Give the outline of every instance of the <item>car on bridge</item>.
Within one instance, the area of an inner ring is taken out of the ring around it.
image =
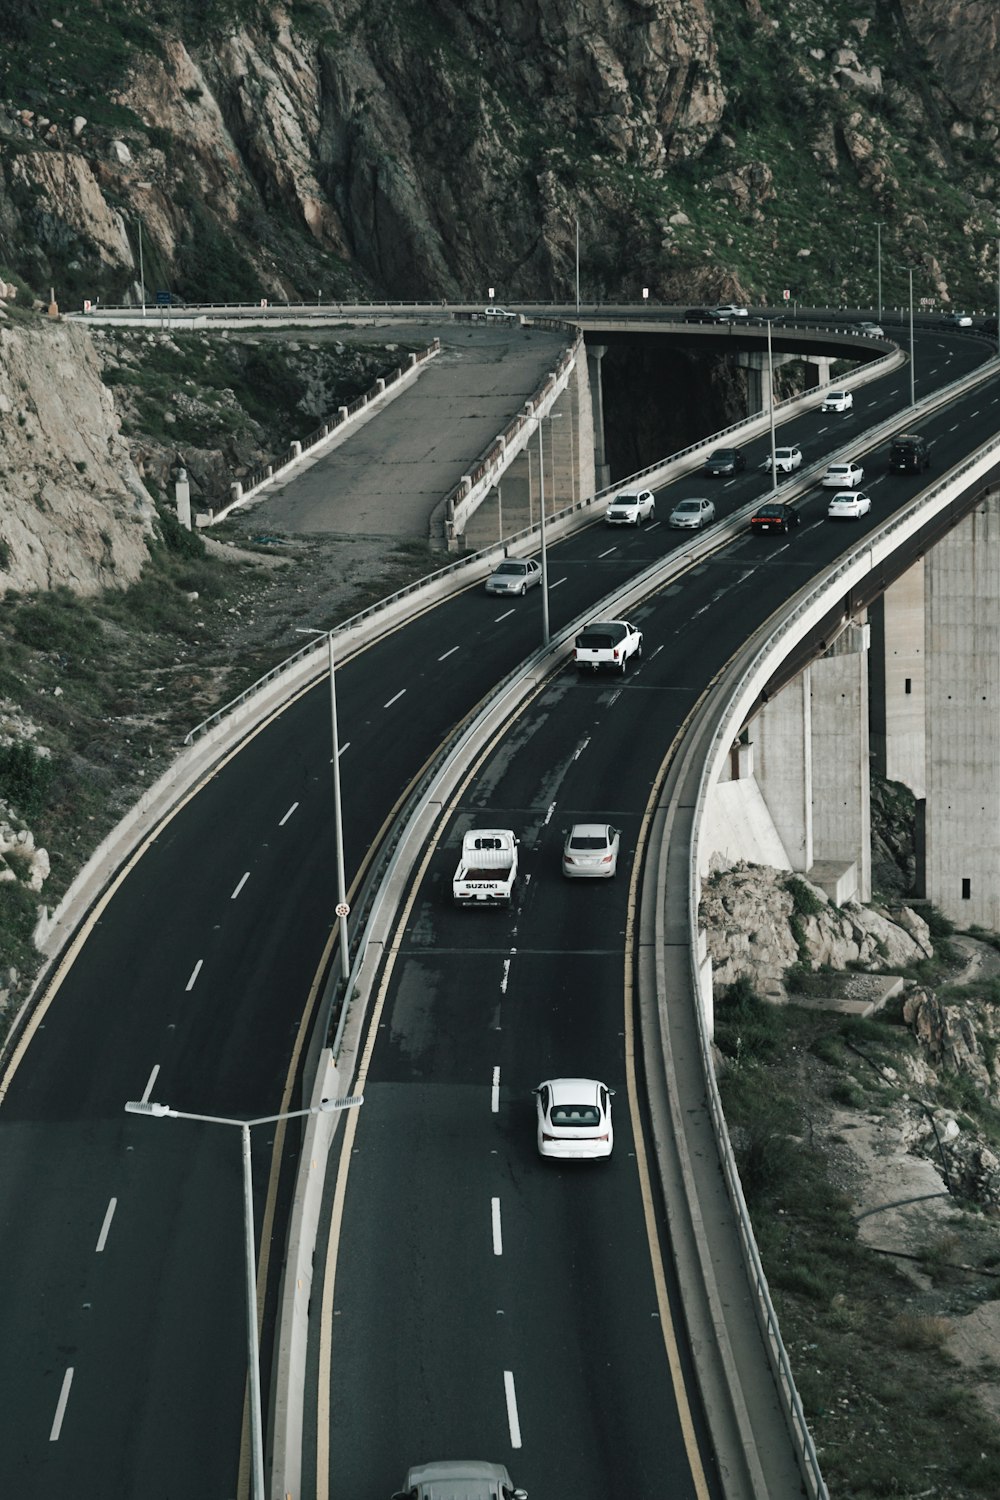
[[[891,472],[918,472],[928,468],[931,462],[928,442],[921,433],[900,433],[893,439],[890,447],[889,468]]]
[[[803,459],[801,449],[797,446],[776,447],[774,455],[775,470],[776,474],[789,474],[801,466]],[[767,455],[761,466],[765,471],[770,471],[771,465],[771,456]]]
[[[542,572],[540,564],[534,559],[504,559],[485,581],[485,590],[488,595],[514,595],[523,596],[528,589],[542,582]]]
[[[537,1143],[540,1156],[560,1160],[597,1160],[610,1158],[613,1148],[613,1131],[610,1100],[615,1092],[598,1080],[583,1078],[562,1078],[544,1081],[535,1091],[537,1115]]]
[[[734,304],[719,305],[711,310],[711,319],[715,322],[734,322],[747,320],[749,315],[747,307]]]
[[[713,451],[706,460],[704,467],[704,472],[711,475],[735,474],[745,469],[746,465],[746,457],[740,448],[720,448]]]
[[[404,1481],[404,1488],[393,1495],[392,1500],[453,1500],[459,1496],[464,1500],[527,1500],[527,1492],[515,1486],[505,1465],[485,1461],[464,1460],[432,1462],[411,1467]]]
[[[831,390],[826,393],[821,406],[821,412],[844,412],[853,409],[853,394],[849,391],[841,390]]]
[[[595,671],[605,667],[625,673],[628,661],[633,656],[642,657],[643,633],[626,620],[596,621],[586,627],[575,637],[574,652],[574,663],[581,673],[588,669]]]
[[[864,515],[870,513],[872,504],[870,496],[864,491],[847,490],[833,494],[828,505],[827,514],[828,519],[848,519],[859,520]]]
[[[943,328],[968,328],[973,326],[973,317],[965,312],[953,311],[942,314],[938,324]]]
[[[678,502],[668,517],[668,526],[674,529],[693,529],[700,530],[714,522],[716,517],[715,506],[711,500],[703,498],[688,498]]]
[[[864,480],[864,469],[859,463],[851,462],[834,463],[829,465],[821,481],[823,487],[838,489],[857,486]]]
[[[631,525],[638,526],[642,521],[655,519],[655,497],[649,489],[619,493],[609,505],[605,514],[606,523],[610,525]]]
[[[686,310],[683,321],[686,323],[697,324],[709,324],[715,321],[712,309],[701,307],[696,308],[690,308]]]
[[[883,329],[878,323],[871,321],[861,321],[854,325],[856,331],[871,337],[884,338],[885,336]]]
[[[608,824],[580,823],[572,826],[565,840],[562,861],[562,872],[568,878],[613,878],[616,873],[621,831]]]
[[[770,533],[785,534],[800,524],[800,515],[792,506],[779,502],[768,502],[757,507],[750,519],[751,533],[756,534],[766,534]]]

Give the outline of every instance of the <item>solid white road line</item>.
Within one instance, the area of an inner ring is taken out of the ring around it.
[[[294,813],[300,804],[297,801],[292,804],[283,817],[279,820],[279,827],[284,826],[284,825]]]
[[[405,688],[401,690],[382,706],[386,709],[391,706],[401,698],[405,694],[406,690]]]
[[[443,661],[453,654],[460,648],[456,645],[437,658],[439,662]]]
[[[500,616],[495,618],[494,623],[499,623],[508,618],[515,613],[515,609],[510,609]]]
[[[522,1444],[518,1416],[513,1373],[509,1371],[504,1371],[504,1384],[511,1443],[512,1448],[520,1448]]]
[[[618,550],[617,546],[613,546],[604,552],[598,554],[598,560],[605,558]]]
[[[193,988],[196,982],[201,969],[203,965],[203,960],[199,959],[196,964],[186,985],[186,992],[190,992]]]
[[[495,1114],[499,1112],[500,1067],[496,1065],[493,1069],[491,1093],[491,1112]]]
[[[559,586],[567,580],[566,576],[549,583],[549,593],[555,588]]]
[[[145,1089],[141,1097],[142,1102],[148,1102],[152,1089],[158,1075],[161,1066],[157,1064],[152,1069]]]
[[[503,1252],[502,1247],[502,1237],[500,1203],[499,1197],[492,1197],[491,1202],[491,1215],[493,1252],[495,1256],[501,1256]]]
[[[555,810],[557,804],[554,802],[549,805],[546,815],[543,821],[543,827],[548,825]]]
[[[505,994],[507,989],[509,974],[511,960],[509,958],[504,960],[502,976],[500,988],[502,994]]]
[[[242,877],[232,893],[230,899],[233,900],[237,899],[245,884],[249,878],[249,872],[246,872]]]
[[[96,1247],[96,1253],[102,1253],[105,1247],[111,1224],[117,1204],[117,1198],[111,1198],[107,1209]]]
[[[65,1373],[49,1438],[50,1442],[58,1441],[74,1374],[74,1367],[68,1367]]]

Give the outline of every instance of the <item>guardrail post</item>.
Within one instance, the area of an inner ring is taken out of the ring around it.
[[[230,504],[235,503],[241,500],[243,496],[243,484],[239,481],[235,481],[230,484]]]
[[[343,405],[338,408],[338,414],[340,422],[346,422],[348,418],[348,406]]]
[[[293,461],[302,457],[302,443],[298,440],[293,440],[290,446],[292,458]]]
[[[376,390],[378,394],[384,393],[386,386],[386,382],[384,378],[378,377],[376,381]]]

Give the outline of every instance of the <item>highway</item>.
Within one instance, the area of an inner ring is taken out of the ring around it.
[[[453,912],[440,895],[455,849],[438,850],[414,906],[373,1052],[341,1236],[330,1392],[331,1494],[387,1496],[411,1461],[457,1454],[509,1459],[516,1478],[538,1497],[650,1494],[650,1477],[695,1495],[699,1460],[712,1475],[696,1408],[693,1446],[682,1443],[666,1354],[669,1335],[651,1289],[656,1261],[669,1265],[668,1237],[656,1214],[647,1236],[623,1052],[627,869],[612,887],[566,888],[552,872],[562,830],[578,810],[614,817],[632,848],[650,782],[683,713],[740,640],[806,578],[844,549],[845,530],[823,520],[828,493],[817,489],[803,503],[803,524],[791,539],[742,537],[641,610],[647,653],[623,685],[556,677],[466,795],[465,813],[503,810],[524,836],[529,885],[516,917]],[[182,807],[94,913],[60,970],[0,1107],[0,1261],[3,1265],[0,1492],[25,1497],[223,1497],[237,1494],[245,1354],[238,1134],[218,1127],[126,1118],[124,1099],[148,1096],[190,1111],[241,1117],[281,1109],[333,917],[328,702],[320,686],[279,715]],[[538,593],[508,606],[472,590],[428,612],[338,670],[348,867],[355,872],[387,815],[447,733],[540,638]],[[616,1159],[584,1176],[542,1170],[533,1153],[530,1088],[550,1071],[581,1067],[618,1087]],[[667,531],[665,494],[655,524],[625,535],[590,526],[550,552],[553,630],[684,538]],[[814,459],[909,399],[907,369],[857,393],[853,414],[808,414],[780,427]],[[933,441],[932,478],[998,428],[997,382],[919,424]],[[981,340],[920,334],[918,395],[989,356]],[[759,493],[766,440],[753,442],[749,470],[732,481],[683,479],[670,495],[711,494],[725,515]],[[923,478],[875,473],[873,514],[846,529],[849,542],[921,488]],[[260,1250],[270,1292],[282,1254],[284,1185],[269,1208]],[[523,1446],[513,1457],[503,1373],[513,1372]],[[266,1204],[270,1132],[254,1139],[257,1203]],[[491,1251],[492,1198],[500,1198],[504,1254]],[[493,1068],[500,1067],[499,1109],[490,1109]]]

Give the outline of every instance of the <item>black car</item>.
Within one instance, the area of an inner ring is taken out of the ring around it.
[[[800,515],[792,506],[782,503],[768,503],[757,507],[750,520],[751,531],[755,534],[775,532],[785,534],[800,524]]]
[[[889,459],[889,468],[891,472],[917,472],[929,468],[931,460],[928,443],[924,436],[918,433],[903,433],[897,435],[891,443]]]
[[[711,475],[734,474],[745,469],[746,465],[746,457],[739,448],[720,448],[713,451],[705,462],[704,471]]]
[[[687,309],[684,315],[684,322],[701,324],[714,322],[712,310],[708,308],[700,307]]]

